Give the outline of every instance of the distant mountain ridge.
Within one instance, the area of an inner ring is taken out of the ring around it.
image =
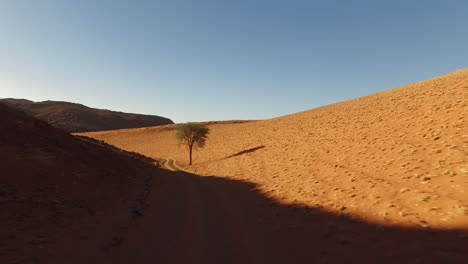
[[[24,99],[17,99],[7,98],[5,99],[0,99],[0,102],[22,111],[29,115],[47,122],[51,125],[70,133],[83,132],[112,130],[130,128],[148,127],[161,125],[174,124],[172,120],[164,117],[152,115],[147,115],[118,112],[109,110],[92,108],[81,104],[58,101],[51,101],[35,102]]]

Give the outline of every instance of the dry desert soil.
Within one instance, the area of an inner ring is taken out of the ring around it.
[[[164,220],[154,218],[153,224],[178,232],[176,237],[163,238],[168,242],[166,252],[178,252],[168,258],[179,262],[214,263],[230,262],[241,263],[468,263],[468,132],[466,116],[468,112],[468,70],[465,69],[420,82],[351,100],[269,120],[245,122],[225,122],[208,124],[211,131],[206,147],[195,152],[193,165],[188,167],[188,154],[175,138],[175,125],[90,133],[84,135],[106,142],[124,150],[137,152],[155,159],[169,159],[171,164],[175,161],[186,171],[173,173],[167,180],[167,189],[173,190],[172,198],[167,198],[169,218]],[[157,231],[147,240],[157,244]],[[144,251],[140,257],[143,264],[145,254],[149,258],[151,253]]]
[[[209,122],[210,133],[206,147],[195,152],[193,165],[189,167],[187,151],[175,139],[175,125],[98,132],[70,135],[41,121],[0,104],[0,173],[0,263],[253,263],[468,263],[468,130],[466,124],[468,109],[468,70],[462,70],[431,79],[352,100],[273,119],[257,121]]]

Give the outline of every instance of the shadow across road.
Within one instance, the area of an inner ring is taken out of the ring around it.
[[[137,224],[129,229],[125,242],[114,251],[111,263],[177,263],[468,263],[468,232],[461,230],[440,230],[427,228],[421,229],[402,227],[392,227],[367,223],[344,214],[329,212],[323,209],[300,205],[284,204],[268,197],[259,191],[254,183],[211,176],[200,176],[184,172],[167,171],[161,169],[153,180],[154,185],[148,202],[148,206]]]

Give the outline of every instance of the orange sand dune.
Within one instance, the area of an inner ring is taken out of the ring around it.
[[[187,166],[188,157],[184,148],[178,145],[175,136],[174,125],[155,127],[90,133],[84,134],[129,151],[135,151],[153,158],[175,158],[179,164],[198,175],[210,175],[237,180],[246,180],[258,184],[259,191],[271,198],[286,204],[300,204],[378,224],[424,228],[450,229],[455,228],[468,230],[468,132],[466,125],[466,116],[468,109],[468,68],[424,81],[351,100],[269,120],[242,123],[210,124],[211,133],[205,148],[194,153],[194,166]]]

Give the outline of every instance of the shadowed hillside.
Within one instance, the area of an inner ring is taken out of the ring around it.
[[[0,263],[50,263],[45,256],[53,251],[62,250],[64,255],[69,250],[75,250],[85,256],[112,244],[115,237],[121,232],[121,228],[128,226],[131,220],[144,206],[145,198],[148,194],[154,167],[136,153],[127,153],[89,140],[83,141],[43,122],[0,104],[0,116],[2,120],[0,124]],[[102,217],[106,222],[98,222]],[[38,256],[44,257],[40,262]]]
[[[32,116],[45,121],[54,126],[62,129],[68,132],[78,132],[99,131],[120,129],[127,128],[132,128],[156,126],[160,125],[173,124],[170,119],[158,116],[125,113],[87,107],[83,105],[74,103],[53,101],[35,102],[23,99],[0,99],[0,102],[7,104],[12,107],[23,111]]]

